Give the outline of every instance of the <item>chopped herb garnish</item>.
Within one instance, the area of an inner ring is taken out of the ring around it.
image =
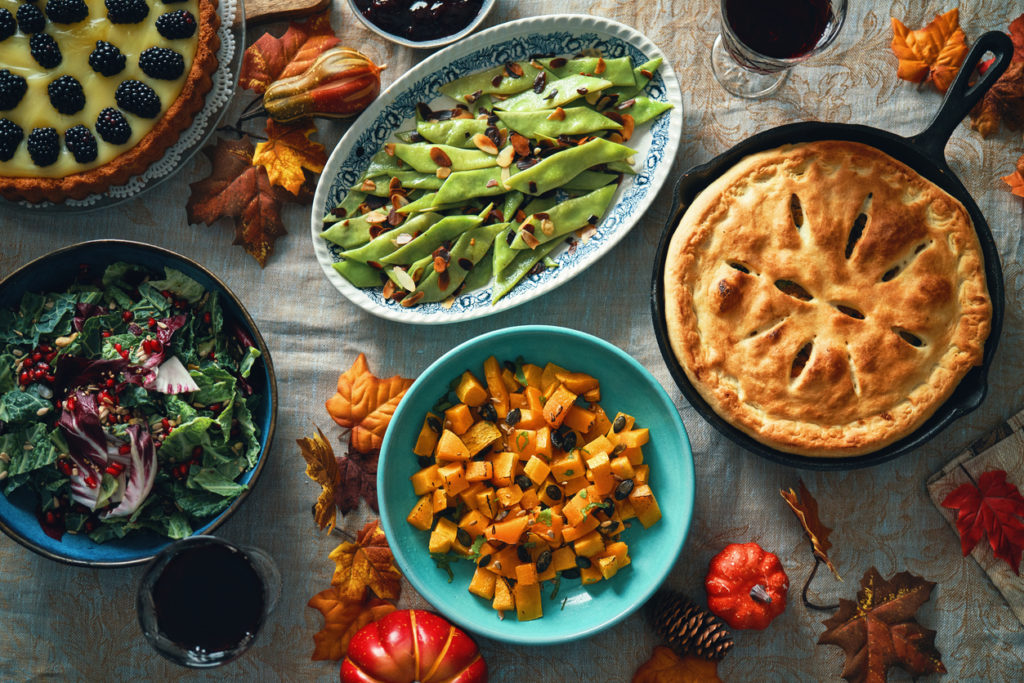
[[[476,538],[469,550],[469,559],[476,561],[480,556],[482,547],[485,541],[485,537],[482,535]]]
[[[454,576],[450,564],[450,556],[442,554],[432,553],[429,555],[434,561],[437,567],[445,571],[448,576],[448,583],[453,583]]]
[[[543,524],[547,526],[552,526],[552,513],[550,508],[539,511],[537,518],[537,522]]]
[[[558,593],[560,586],[560,582],[561,576],[556,574],[555,578],[552,581],[553,585],[553,589],[549,599],[554,600]]]

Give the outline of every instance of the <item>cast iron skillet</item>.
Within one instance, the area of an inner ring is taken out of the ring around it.
[[[676,187],[673,206],[657,250],[651,296],[653,319],[659,347],[673,378],[688,401],[713,426],[738,445],[763,457],[789,466],[823,470],[853,469],[882,463],[921,446],[958,418],[976,409],[987,394],[987,374],[1001,333],[1004,305],[1004,288],[998,252],[987,223],[973,199],[946,163],[944,149],[955,128],[1005,70],[1013,54],[1013,45],[1008,36],[1000,32],[988,32],[980,37],[970,52],[931,123],[919,134],[906,138],[872,127],[842,123],[804,122],[773,128],[747,139],[705,164],[692,169],[681,177]],[[764,445],[728,423],[707,404],[690,382],[674,354],[668,341],[664,302],[663,276],[670,239],[686,208],[703,189],[747,155],[785,145],[818,140],[848,140],[870,145],[901,161],[960,201],[969,212],[979,239],[985,262],[987,283],[992,303],[991,330],[985,346],[982,364],[968,373],[948,400],[916,431],[899,441],[869,454],[836,458],[814,458],[786,453]],[[967,85],[977,65],[988,51],[995,55],[995,61],[971,87]]]

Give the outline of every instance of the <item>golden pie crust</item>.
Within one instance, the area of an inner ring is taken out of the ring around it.
[[[106,191],[109,187],[126,183],[131,177],[140,174],[162,157],[164,153],[192,123],[195,116],[203,107],[206,95],[212,87],[212,76],[218,65],[216,54],[220,46],[219,35],[220,19],[217,13],[217,0],[198,0],[196,43],[195,53],[180,92],[145,136],[136,144],[105,164],[85,171],[54,178],[25,176],[0,176],[0,196],[10,200],[23,200],[34,203],[49,201],[58,203],[68,199],[82,199],[90,195]],[[116,42],[117,32],[137,30],[133,24],[111,24],[109,33],[100,37]],[[150,12],[155,15],[181,7],[150,1]],[[60,117],[55,111],[54,124],[60,131],[63,147],[63,130],[60,125]],[[116,107],[112,100],[108,106]],[[99,144],[104,144],[96,135]]]
[[[760,442],[783,452],[823,458],[871,453],[913,432],[949,397],[966,373],[981,362],[992,314],[980,246],[968,212],[961,203],[905,165],[873,147],[846,141],[820,141],[777,148],[746,157],[701,192],[688,208],[670,241],[664,277],[667,326],[671,347],[695,389],[722,418]]]

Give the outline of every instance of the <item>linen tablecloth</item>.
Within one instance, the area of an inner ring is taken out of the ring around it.
[[[780,556],[795,588],[786,612],[763,632],[734,632],[736,646],[718,670],[729,681],[838,679],[845,657],[837,647],[815,645],[827,613],[809,611],[799,601],[799,589],[814,563],[807,541],[777,492],[802,477],[819,502],[824,522],[834,527],[832,557],[846,580],[842,585],[819,573],[812,590],[822,602],[854,598],[860,576],[873,565],[886,577],[906,569],[938,584],[917,619],[933,630],[951,680],[1020,680],[1024,667],[1024,633],[977,563],[960,556],[959,541],[928,498],[924,481],[969,442],[1024,407],[1024,230],[1024,201],[1011,195],[1000,180],[1024,151],[1020,134],[1003,131],[986,141],[963,125],[946,148],[950,162],[988,219],[1001,253],[1007,292],[1005,324],[984,405],[918,451],[872,469],[827,473],[794,470],[760,459],[721,437],[690,408],[672,382],[654,339],[648,296],[653,257],[670,205],[671,180],[631,234],[585,273],[534,303],[488,318],[442,327],[418,327],[380,320],[351,305],[328,283],[312,255],[308,208],[289,204],[283,212],[288,231],[264,270],[232,242],[230,225],[188,226],[184,208],[191,183],[207,175],[208,163],[199,155],[181,172],[141,198],[99,213],[49,215],[0,209],[0,277],[51,249],[86,239],[114,237],[148,241],[192,256],[225,280],[243,300],[267,339],[276,366],[280,401],[276,439],[259,483],[243,507],[216,533],[236,543],[262,546],[276,559],[284,579],[282,598],[256,646],[241,660],[207,674],[175,668],[152,652],[138,632],[133,593],[142,569],[92,570],[63,566],[32,554],[6,537],[0,537],[0,680],[238,680],[271,681],[337,680],[337,664],[309,661],[321,616],[304,604],[329,584],[333,567],[326,555],[342,539],[318,532],[309,513],[319,489],[307,479],[294,439],[313,433],[315,423],[338,435],[322,407],[340,373],[364,350],[377,374],[414,376],[450,347],[491,329],[527,323],[559,324],[593,333],[625,349],[652,372],[675,400],[691,438],[697,474],[696,506],[688,540],[667,583],[704,603],[703,581],[710,558],[729,542],[755,540]],[[922,130],[942,101],[938,92],[896,79],[896,59],[889,50],[891,15],[916,28],[953,6],[952,2],[852,1],[844,29],[832,49],[794,70],[783,88],[766,100],[746,101],[729,96],[714,82],[707,58],[720,21],[716,0],[582,1],[502,0],[486,24],[557,11],[587,13],[617,19],[644,32],[667,54],[682,86],[684,130],[673,176],[707,160],[753,133],[781,124],[805,120],[865,123],[908,136]],[[597,637],[561,647],[512,647],[480,639],[495,681],[626,681],[661,640],[637,613]],[[385,86],[427,55],[383,42],[361,25],[343,2],[335,2],[331,17],[341,40],[387,65]],[[1002,29],[1024,9],[1019,1],[979,0],[960,4],[960,19],[970,42],[986,30]],[[372,515],[365,507],[345,518],[341,527],[352,534]],[[322,125],[320,139],[331,149],[347,124]],[[406,583],[401,605],[423,605]],[[250,42],[267,27],[249,27]],[[892,681],[909,678],[901,670],[892,670]]]

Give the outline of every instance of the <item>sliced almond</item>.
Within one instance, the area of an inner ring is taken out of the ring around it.
[[[617,132],[613,132],[608,135],[607,139],[612,142],[621,144],[625,141],[622,135]]]
[[[489,154],[496,155],[498,154],[498,150],[493,140],[485,134],[479,133],[473,136],[472,141],[475,147],[481,151]]]
[[[436,177],[443,180],[449,177],[452,171],[450,167],[441,166],[437,169],[435,173]]]
[[[388,156],[395,156],[396,147],[395,143],[386,143],[384,147],[385,151]]]
[[[631,115],[627,114],[622,116],[623,122],[623,127],[620,133],[624,141],[628,141],[631,137],[635,128],[635,120]]]
[[[511,189],[508,184],[508,180],[510,179],[511,175],[510,169],[507,167],[502,167],[500,174],[500,178],[502,185],[505,189]]]
[[[585,97],[586,102],[592,106],[595,106],[601,96],[601,91],[594,91],[586,94]]]
[[[555,224],[548,218],[544,218],[541,223],[541,229],[542,233],[546,236],[550,236],[554,233],[555,229]]]
[[[492,178],[492,179],[488,180],[486,184],[486,188],[493,188],[498,186],[498,181]]]
[[[384,284],[382,290],[382,295],[384,299],[390,299],[395,292],[395,285],[392,280],[388,279]]]
[[[604,73],[606,69],[606,65],[604,59],[599,57],[596,65],[594,71],[594,75],[599,75]]]
[[[414,306],[419,303],[419,301],[423,299],[426,293],[419,291],[415,292],[401,300],[401,306],[406,307],[410,307]]]
[[[510,137],[510,141],[516,154],[521,157],[526,157],[530,156],[530,148],[528,139],[524,136],[518,133],[513,132]]]
[[[387,221],[387,215],[382,213],[378,211],[373,211],[365,214],[364,218],[367,223],[374,224],[382,223]]]
[[[396,193],[391,195],[390,200],[393,208],[397,210],[409,204],[410,203],[409,199],[405,196],[401,194]]]
[[[366,179],[361,183],[360,190],[367,193],[373,193],[376,189],[376,183],[370,179]]]
[[[541,243],[531,232],[521,231],[520,234],[525,244],[531,249],[535,248]]]
[[[515,155],[515,151],[514,147],[510,145],[503,148],[498,154],[496,160],[498,166],[502,168],[507,169],[513,162]]]
[[[556,107],[546,118],[553,121],[561,121],[565,119],[565,111],[560,107]]]
[[[395,278],[402,287],[408,291],[412,291],[416,289],[416,284],[412,277],[404,270],[397,268],[393,272]]]
[[[452,162],[449,156],[439,147],[430,147],[429,153],[431,160],[440,167],[451,167]]]
[[[401,246],[406,244],[412,241],[413,237],[410,233],[401,233],[395,238],[394,242],[397,246]]]

